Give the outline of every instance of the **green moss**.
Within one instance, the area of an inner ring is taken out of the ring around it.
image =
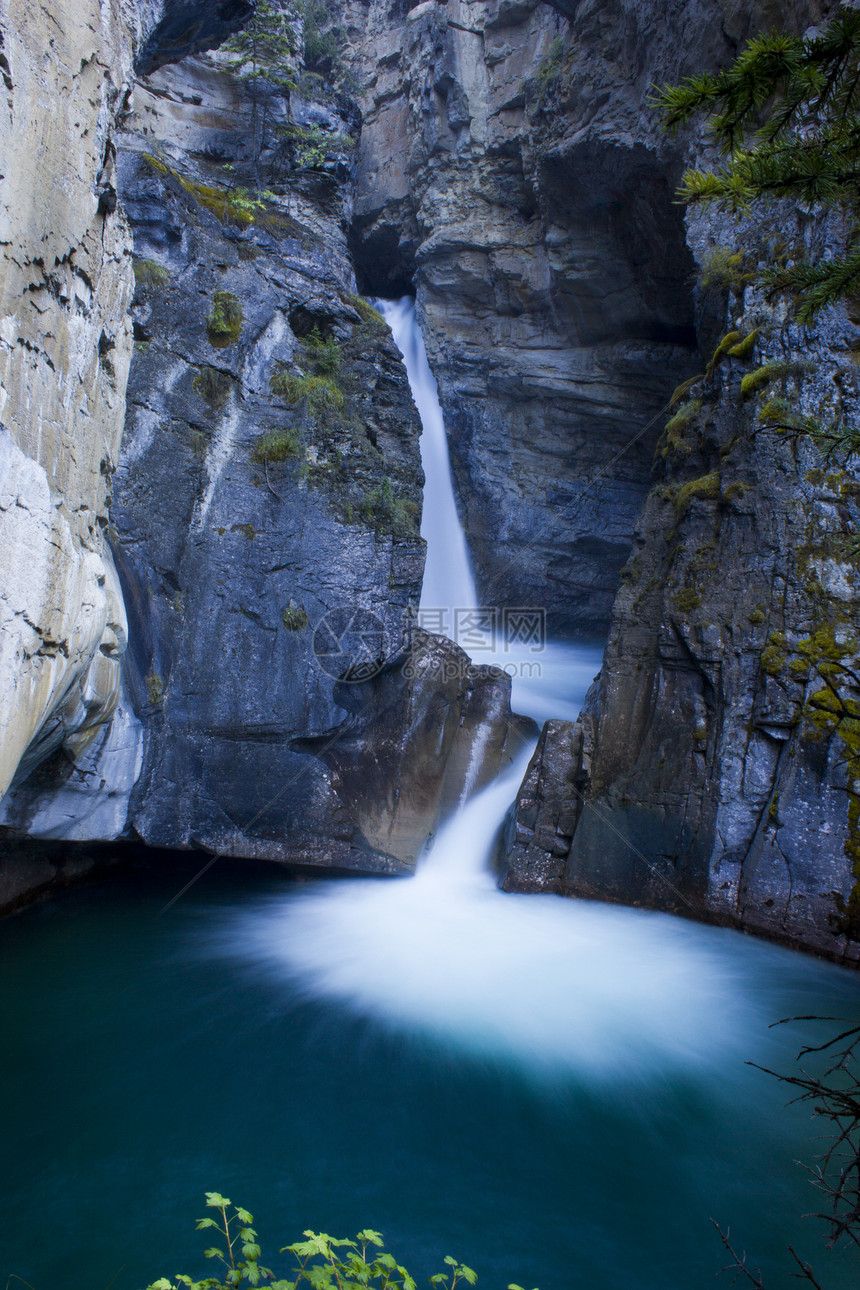
[[[675,388],[669,400],[669,406],[672,407],[681,402],[693,388],[697,384],[704,379],[705,374],[702,373],[695,376],[690,377]]]
[[[145,684],[147,695],[149,702],[153,707],[162,704],[165,690],[163,678],[159,673],[153,670],[149,673],[145,679]]]
[[[713,376],[716,368],[721,361],[742,338],[740,333],[735,330],[726,334],[720,341],[711,357],[706,369],[706,379],[710,380]]]
[[[741,397],[746,400],[776,380],[791,376],[797,376],[808,370],[808,365],[795,361],[779,361],[766,364],[749,373],[741,379]]]
[[[666,425],[663,438],[662,457],[666,457],[671,453],[683,456],[687,455],[693,450],[693,446],[685,438],[685,432],[696,420],[702,408],[702,400],[693,398],[682,405]]]
[[[730,289],[739,292],[751,275],[744,272],[744,253],[726,245],[717,245],[710,249],[703,258],[700,271],[699,282],[701,287],[708,290]]]
[[[787,638],[784,632],[775,631],[770,633],[765,646],[760,655],[760,663],[762,671],[769,676],[777,676],[781,674],[787,663]]]
[[[672,602],[675,607],[683,613],[689,613],[700,607],[702,602],[701,597],[693,588],[684,588],[672,598]]]
[[[756,626],[763,624],[765,622],[766,616],[765,612],[760,608],[756,608],[747,615],[748,621],[751,625]]]
[[[309,621],[307,613],[304,607],[297,604],[295,600],[291,599],[288,605],[283,611],[282,617],[284,626],[288,631],[293,632],[302,630],[307,626]]]
[[[673,501],[676,517],[680,520],[687,512],[693,500],[714,500],[718,498],[720,493],[720,475],[716,471],[709,474],[688,482],[681,486],[674,495]]]
[[[750,358],[754,349],[759,333],[759,329],[757,328],[750,332],[741,340],[728,349],[728,356],[734,358],[744,361]]]
[[[226,291],[215,291],[212,309],[206,320],[207,333],[211,346],[218,348],[225,348],[235,343],[239,337],[244,319],[241,303],[235,295]]]
[[[812,636],[800,640],[797,645],[797,653],[819,668],[822,663],[838,666],[845,657],[856,649],[856,641],[852,639],[843,644],[837,643],[832,625],[824,624]]]
[[[229,396],[233,383],[229,375],[221,370],[205,365],[192,380],[192,387],[197,394],[214,409],[220,409],[224,404]]]
[[[170,279],[168,270],[156,261],[149,259],[134,257],[133,262],[133,268],[136,288],[143,293],[153,293],[163,290],[169,283]]]
[[[250,523],[246,522],[244,523],[236,523],[231,525],[230,532],[240,534],[251,542],[256,536],[256,531]]]
[[[389,329],[382,314],[366,299],[355,294],[350,294],[345,298],[359,314],[363,323],[382,335],[387,333]]]
[[[164,176],[172,174],[171,168],[160,159],[153,154],[145,152],[141,155],[143,160],[149,168]]]
[[[732,502],[741,499],[752,487],[749,483],[742,481],[736,481],[726,488],[723,495],[726,501]]]
[[[252,460],[260,463],[269,462],[281,462],[300,457],[302,453],[302,442],[300,433],[296,428],[290,427],[282,430],[271,430],[259,436],[251,452]]]

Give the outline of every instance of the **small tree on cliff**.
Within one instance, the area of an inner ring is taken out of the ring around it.
[[[654,100],[670,133],[698,117],[706,117],[710,136],[726,160],[715,171],[688,170],[678,194],[687,203],[709,204],[739,214],[768,198],[791,198],[805,208],[842,208],[852,221],[845,254],[815,263],[802,260],[764,273],[762,281],[770,290],[788,290],[795,295],[799,320],[809,322],[822,307],[860,291],[860,11],[844,8],[814,34],[802,38],[782,33],[763,34],[751,40],[736,61],[720,72],[696,75],[676,86],[664,85]]]

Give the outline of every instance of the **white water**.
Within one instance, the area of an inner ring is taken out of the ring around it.
[[[311,998],[332,998],[399,1031],[420,1031],[441,1043],[514,1062],[534,1076],[576,1072],[596,1081],[646,1079],[671,1071],[702,1069],[746,1051],[751,1030],[760,1033],[778,1005],[749,1001],[774,985],[786,952],[658,914],[550,897],[502,895],[488,867],[494,841],[528,762],[528,752],[510,770],[471,800],[441,829],[414,878],[398,882],[361,880],[322,883],[242,915],[236,942],[240,953],[262,964]],[[411,302],[382,305],[405,359],[424,426],[422,451],[427,480],[423,533],[429,545],[423,603],[444,607],[475,604],[474,585],[453,498],[444,427]],[[600,660],[594,649],[555,644],[538,654],[523,649],[515,658],[539,664],[539,674],[515,680],[515,709],[538,718],[575,716]]]
[[[386,320],[404,359],[413,396],[424,429],[419,443],[425,479],[421,535],[428,544],[420,606],[426,614],[436,609],[451,612],[455,607],[467,611],[476,608],[477,598],[466,541],[458,516],[452,484],[446,434],[435,381],[429,367],[422,335],[416,321],[414,302],[409,297],[396,301],[374,301]],[[452,614],[450,637],[457,638]]]

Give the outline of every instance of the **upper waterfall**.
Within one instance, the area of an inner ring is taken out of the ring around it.
[[[472,611],[477,605],[477,596],[465,537],[456,508],[445,427],[439,402],[436,382],[429,367],[422,335],[416,317],[414,300],[406,297],[396,301],[378,300],[374,302],[388,324],[402,356],[423,429],[420,445],[422,466],[425,474],[424,499],[421,534],[428,545],[420,607],[428,617],[434,610],[440,613],[440,628],[445,621],[450,629],[443,632],[456,641],[459,635],[455,610]]]

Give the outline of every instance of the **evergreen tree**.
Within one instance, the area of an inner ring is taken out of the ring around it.
[[[705,116],[708,130],[725,161],[716,171],[688,170],[678,193],[688,203],[712,204],[734,213],[746,213],[763,199],[790,198],[805,208],[841,208],[850,218],[850,231],[845,254],[815,263],[800,261],[762,276],[770,290],[787,289],[795,294],[799,320],[809,322],[821,308],[860,290],[860,11],[844,8],[815,33],[805,37],[770,32],[753,38],[733,64],[719,73],[704,73],[658,91],[655,101],[668,131],[674,132],[694,118]]]

